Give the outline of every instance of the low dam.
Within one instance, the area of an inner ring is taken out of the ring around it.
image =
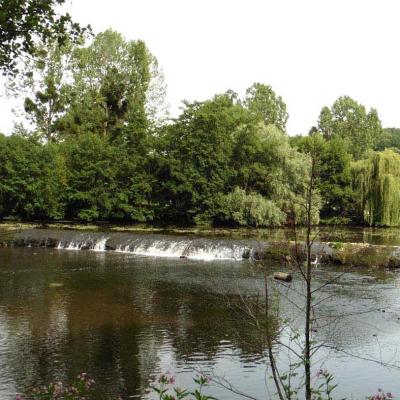
[[[44,247],[69,250],[109,251],[134,254],[140,256],[196,259],[203,260],[238,260],[250,259],[254,260],[271,259],[278,260],[296,254],[304,255],[304,243],[290,240],[270,240],[238,239],[201,237],[193,235],[154,234],[144,233],[92,232],[73,230],[41,229],[27,229],[16,234],[8,243],[14,246],[37,247]],[[379,267],[395,268],[400,267],[400,246],[380,244],[341,242],[314,242],[312,248],[313,256],[319,256],[321,263],[344,264],[356,266]]]

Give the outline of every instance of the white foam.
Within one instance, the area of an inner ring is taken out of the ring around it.
[[[144,237],[142,238],[137,238],[131,241],[126,241],[116,247],[115,252],[151,257],[180,258],[184,258],[209,261],[216,260],[242,260],[245,253],[250,250],[248,247],[234,243],[230,244],[224,241],[220,242],[211,240],[191,239],[184,239],[158,238]],[[74,238],[67,241],[60,241],[56,249],[76,250],[88,249],[92,251],[103,252],[107,250],[106,244],[109,237],[104,236],[99,238],[87,237]]]
[[[177,242],[162,240],[157,240],[152,243],[148,245],[146,242],[136,244],[130,244],[123,246],[118,246],[116,250],[118,252],[128,253],[138,255],[153,257],[158,257],[179,258],[183,256],[186,248],[190,243],[190,241],[175,241]]]
[[[90,250],[95,251],[101,252],[106,250],[106,243],[108,238],[107,237],[103,237],[95,243],[94,247]]]

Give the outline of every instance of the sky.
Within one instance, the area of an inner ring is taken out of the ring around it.
[[[64,7],[81,25],[90,23],[95,33],[110,28],[119,31],[128,39],[143,39],[164,70],[172,116],[176,116],[179,112],[182,100],[204,100],[229,89],[236,91],[242,96],[255,81],[269,84],[286,102],[289,114],[287,129],[290,134],[306,134],[317,121],[320,110],[325,105],[330,106],[339,96],[348,95],[368,107],[377,107],[383,126],[400,126],[400,43],[400,2],[395,0],[169,0],[68,0]],[[12,101],[0,98],[0,131],[7,132],[13,127]]]

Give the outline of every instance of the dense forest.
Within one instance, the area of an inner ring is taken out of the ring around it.
[[[286,130],[288,111],[284,101],[268,84],[254,83],[242,98],[230,90],[205,101],[184,102],[179,117],[169,119],[164,79],[156,58],[142,41],[128,41],[116,31],[108,30],[92,37],[76,40],[47,40],[30,48],[31,57],[12,74],[7,74],[7,95],[21,101],[20,114],[28,123],[15,125],[12,135],[0,135],[0,219],[109,221],[171,225],[277,226],[304,220],[302,205],[312,158],[317,166],[317,195],[315,199],[314,222],[363,224],[389,226],[400,225],[400,129],[383,129],[376,109],[368,109],[346,95],[321,110],[317,123],[305,136],[290,136]]]

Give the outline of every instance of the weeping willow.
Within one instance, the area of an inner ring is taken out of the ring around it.
[[[363,215],[364,221],[371,226],[400,226],[400,155],[392,150],[388,149],[381,152],[374,152],[366,159],[358,161],[353,164],[353,180],[356,191],[358,194]]]

